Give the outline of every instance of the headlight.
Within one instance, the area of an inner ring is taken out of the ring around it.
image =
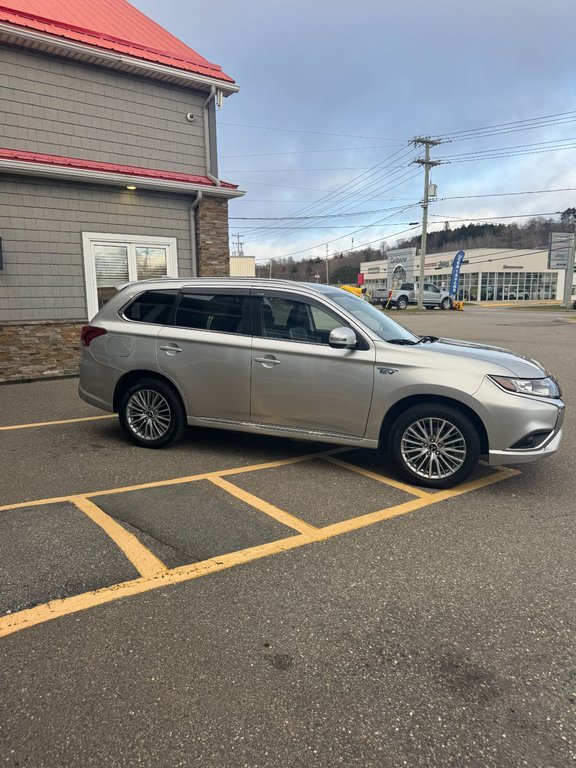
[[[531,395],[541,397],[546,397],[555,399],[560,397],[560,390],[558,384],[551,378],[527,379],[497,376],[489,376],[497,385],[506,391],[514,393]]]

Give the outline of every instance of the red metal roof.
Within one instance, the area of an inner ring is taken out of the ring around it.
[[[0,21],[65,39],[120,53],[124,55],[207,76],[230,83],[234,82],[218,65],[212,64],[130,4],[125,0],[4,0],[0,0]]]
[[[19,150],[4,149],[0,148],[0,160],[8,160],[33,163],[40,165],[83,170],[160,180],[172,181],[211,187],[216,186],[212,180],[204,176],[147,168],[73,158]],[[227,189],[237,190],[237,185],[222,181],[221,186]]]

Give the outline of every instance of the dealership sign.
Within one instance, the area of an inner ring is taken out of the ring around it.
[[[574,248],[574,241],[575,235],[572,233],[550,233],[550,237],[548,255],[548,261],[547,265],[548,269],[563,270],[567,270],[570,259],[570,255]]]

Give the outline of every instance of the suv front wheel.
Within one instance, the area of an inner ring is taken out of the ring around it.
[[[391,430],[389,440],[389,454],[398,474],[411,484],[439,488],[449,488],[465,480],[477,466],[480,456],[481,448],[478,433],[472,422],[462,413],[451,406],[432,403],[423,403],[411,407],[399,416]]]
[[[185,411],[180,398],[169,385],[159,380],[151,378],[141,381],[129,387],[122,397],[119,412],[120,424],[127,435],[138,445],[151,448],[160,448],[175,442],[183,436],[187,426]]]

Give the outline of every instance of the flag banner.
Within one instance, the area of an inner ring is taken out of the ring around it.
[[[461,249],[456,255],[453,260],[452,273],[450,283],[450,290],[449,292],[451,296],[456,296],[458,291],[459,282],[461,265],[464,258],[465,252]]]

